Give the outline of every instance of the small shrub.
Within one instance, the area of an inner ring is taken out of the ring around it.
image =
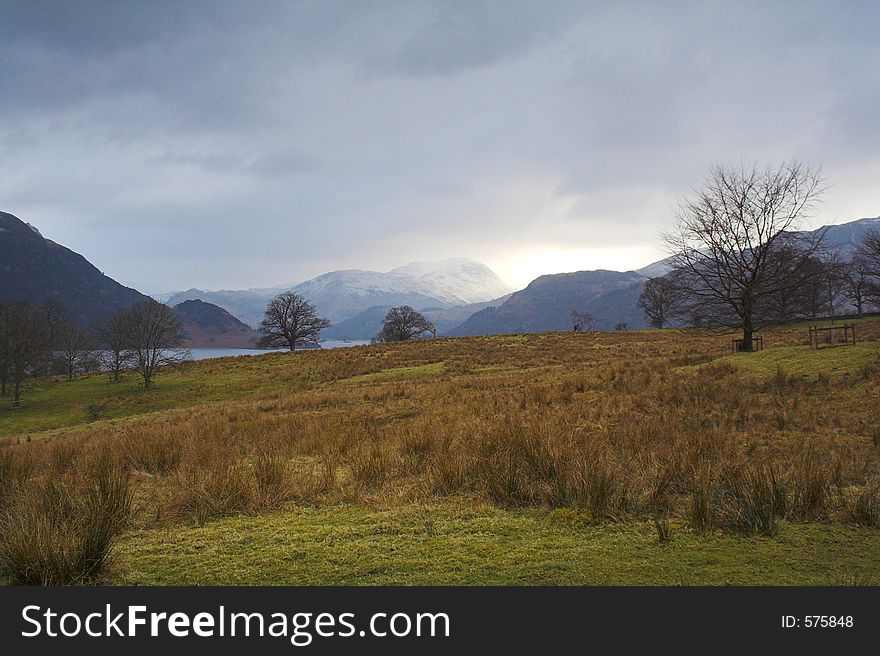
[[[390,470],[390,456],[380,443],[369,442],[354,449],[348,456],[348,463],[350,467],[353,480],[360,485],[367,489],[377,489],[385,482]]]
[[[256,456],[253,462],[252,469],[255,481],[257,506],[261,509],[269,509],[277,507],[289,499],[291,495],[291,477],[287,459],[276,454],[263,453]]]
[[[86,419],[90,422],[97,421],[103,417],[105,411],[105,407],[100,404],[89,404],[85,407],[85,411]]]
[[[213,460],[210,467],[202,467],[191,465],[179,471],[173,483],[173,490],[169,505],[169,509],[173,515],[191,518],[200,524],[214,517],[242,514],[252,514],[259,506],[259,499],[251,469],[246,463],[229,458],[225,462]]]
[[[857,524],[868,527],[876,527],[880,526],[880,482],[873,480],[862,492],[856,499],[851,512],[852,517]]]
[[[768,466],[755,465],[748,467],[730,467],[715,478],[707,468],[696,475],[691,507],[691,524],[696,532],[707,532],[711,527],[751,534],[774,535],[778,528],[778,521],[786,512],[786,493],[773,468]]]
[[[798,456],[792,464],[788,479],[792,494],[788,514],[791,518],[813,520],[826,517],[831,485],[831,474],[823,465],[819,454],[814,449],[809,448]]]
[[[0,513],[0,569],[15,585],[66,585],[94,582],[105,573],[113,546],[131,517],[133,503],[128,474],[114,465],[107,454],[101,456],[81,474],[58,477],[51,476],[30,482],[16,493],[8,505]]]
[[[156,432],[148,436],[140,435],[126,435],[122,440],[119,447],[124,457],[130,464],[132,468],[154,475],[168,475],[179,466],[183,453],[183,444],[180,438],[175,435],[165,432]]]
[[[748,534],[759,533],[766,535],[774,535],[778,527],[778,519],[785,513],[785,493],[772,468],[764,466],[754,466],[744,470],[734,469],[727,472],[722,481],[720,491],[720,510],[719,515],[722,519],[722,527],[740,531]]]
[[[667,511],[655,511],[653,517],[653,522],[658,535],[658,542],[663,543],[668,542],[671,538],[671,528],[669,520],[669,515]]]

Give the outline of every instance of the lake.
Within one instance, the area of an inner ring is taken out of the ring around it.
[[[227,348],[190,348],[191,359],[195,360],[199,360],[215,358],[239,356],[251,356],[260,355],[271,352],[285,351],[288,349],[273,349],[269,350],[259,349]],[[370,344],[370,340],[352,340],[348,341],[336,340],[327,340],[321,343],[323,349],[343,348]]]

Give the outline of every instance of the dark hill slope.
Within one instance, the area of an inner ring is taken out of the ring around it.
[[[220,307],[200,300],[189,300],[175,306],[174,311],[186,334],[191,346],[199,348],[221,347],[228,348],[253,348],[259,336],[257,332]]]
[[[103,274],[82,256],[44,237],[35,229],[11,214],[0,211],[0,301],[26,301],[35,305],[53,299],[63,304],[75,320],[84,325],[147,298],[136,290],[124,286]]]
[[[571,330],[571,310],[593,314],[596,319],[595,329],[611,330],[619,322],[627,322],[630,328],[644,327],[644,318],[635,305],[645,278],[634,272],[619,272],[600,270],[540,276],[523,290],[515,293],[500,306],[487,308],[473,315],[449,334],[456,335],[480,335]]]

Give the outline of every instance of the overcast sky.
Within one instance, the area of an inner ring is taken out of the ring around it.
[[[261,2],[49,2],[0,0],[0,208],[36,225],[44,235],[81,253],[110,276],[148,293],[187,288],[240,288],[281,285],[342,267],[386,270],[413,260],[471,257],[485,262],[517,288],[541,273],[598,268],[633,269],[664,256],[659,236],[677,200],[701,182],[712,163],[773,163],[791,157],[822,164],[831,185],[813,225],[880,215],[880,2],[524,2]]]

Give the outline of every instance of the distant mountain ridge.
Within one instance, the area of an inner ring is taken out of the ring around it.
[[[314,303],[320,313],[337,323],[323,334],[325,338],[364,339],[376,334],[389,307],[405,304],[415,307],[437,324],[440,335],[474,335],[571,329],[571,310],[593,314],[598,329],[612,329],[620,322],[631,328],[644,327],[644,318],[636,303],[646,278],[665,274],[672,265],[669,257],[635,271],[587,271],[539,276],[524,289],[510,294],[506,285],[488,267],[476,261],[458,258],[434,262],[414,262],[385,273],[350,269],[330,272],[291,287]],[[79,323],[87,324],[148,297],[107,277],[80,255],[43,237],[37,228],[8,213],[0,211],[0,300],[24,300],[36,305],[52,298],[64,304]],[[250,346],[269,299],[286,288],[208,291],[194,289],[169,295],[168,304],[179,307],[186,301],[202,301],[180,309],[194,343],[217,346]],[[825,249],[847,258],[869,229],[880,229],[880,216],[817,228],[825,231]]]
[[[644,320],[636,307],[636,302],[646,278],[638,273],[598,270],[540,276],[524,289],[511,295],[507,301],[497,307],[490,307],[475,313],[449,334],[458,336],[572,330],[571,311],[590,313],[596,320],[595,329],[612,329],[616,323],[624,321],[632,328],[644,327]]]
[[[351,340],[371,339],[381,330],[383,321],[391,305],[377,305],[369,308],[324,330],[322,336],[328,339]],[[500,298],[478,303],[454,306],[450,308],[417,308],[426,318],[437,326],[439,335],[446,335],[475,313],[488,307],[501,305],[511,294],[506,294]]]
[[[63,304],[74,320],[84,326],[115,312],[148,298],[137,290],[124,286],[102,273],[81,255],[42,236],[36,228],[9,213],[0,212],[0,301],[24,301],[36,305],[52,299]]]
[[[354,269],[332,271],[295,285],[291,289],[313,303],[321,314],[335,322],[341,322],[373,307],[382,306],[410,305],[417,308],[436,307],[446,308],[491,300],[512,291],[492,270],[479,262],[462,258],[456,258],[435,262],[414,262],[384,273]],[[213,292],[193,289],[171,295],[167,301],[171,304],[197,299],[216,304],[253,327],[258,326],[269,299],[284,288],[272,288],[265,290],[225,290]]]
[[[620,323],[625,323],[631,329],[645,328],[646,324],[644,316],[637,304],[644,282],[649,278],[663,275],[672,269],[672,258],[665,258],[635,271],[628,272],[598,271],[587,271],[540,276],[523,290],[512,294],[506,302],[495,308],[488,308],[474,314],[457,327],[450,331],[450,335],[478,335],[565,330],[572,330],[570,315],[572,310],[591,314],[596,320],[595,329],[610,330]],[[824,226],[808,232],[812,234],[825,230],[824,249],[848,258],[868,230],[880,228],[880,217],[859,219],[848,223]]]
[[[237,291],[233,290],[205,291],[198,289],[191,289],[169,295],[166,301],[168,305],[176,306],[186,301],[197,300],[212,304],[223,309],[252,328],[258,327],[263,317],[268,301],[275,294],[246,290]]]

